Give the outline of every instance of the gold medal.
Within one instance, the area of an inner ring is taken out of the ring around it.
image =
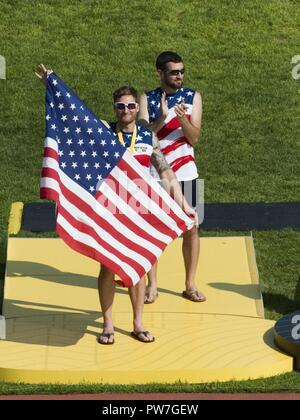
[[[134,130],[132,136],[131,144],[129,148],[130,153],[133,154],[137,136],[137,128],[135,124]],[[118,128],[118,130],[117,132],[120,143],[125,147],[125,143],[124,141],[123,134]]]

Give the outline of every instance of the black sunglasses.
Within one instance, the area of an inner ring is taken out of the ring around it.
[[[172,70],[165,70],[166,73],[168,73],[168,75],[173,76],[178,76],[179,74],[183,75],[185,73],[185,69],[183,68],[184,69]]]

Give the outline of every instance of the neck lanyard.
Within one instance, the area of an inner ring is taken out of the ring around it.
[[[131,154],[135,153],[134,152],[134,149],[136,141],[137,133],[137,128],[135,124],[133,133],[132,135],[131,144],[129,149]],[[125,143],[124,141],[123,134],[118,128],[118,130],[117,132],[120,143],[125,147]]]

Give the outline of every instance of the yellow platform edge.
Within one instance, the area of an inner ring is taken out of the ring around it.
[[[245,241],[247,253],[248,261],[250,272],[252,284],[257,285],[259,285],[259,274],[257,266],[256,256],[253,237],[251,232],[251,236],[245,237]],[[256,307],[258,316],[262,318],[265,318],[263,299],[262,295],[261,293],[260,298],[261,299],[256,299],[255,302]]]
[[[14,202],[13,204],[12,202],[10,213],[8,227],[8,234],[10,234],[14,235],[18,234],[21,228],[22,216],[23,212],[24,204],[23,202]]]
[[[257,366],[256,368],[218,369],[207,370],[173,371],[151,371],[147,372],[143,371],[114,371],[105,372],[95,371],[52,371],[0,368],[0,377],[2,381],[7,382],[37,384],[82,384],[86,383],[97,384],[111,384],[138,385],[154,383],[173,384],[177,382],[193,384],[219,382],[250,380],[256,379],[273,377],[281,374],[288,373],[293,371],[293,358],[282,360],[283,361],[269,368],[263,365]]]

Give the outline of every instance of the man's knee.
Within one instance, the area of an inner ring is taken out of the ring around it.
[[[184,233],[183,238],[186,239],[194,238],[199,236],[199,232],[198,227],[194,226],[193,228]]]
[[[198,236],[199,232],[198,234],[198,228],[197,226],[193,226],[192,229],[186,231],[183,235],[185,237],[194,236]]]

